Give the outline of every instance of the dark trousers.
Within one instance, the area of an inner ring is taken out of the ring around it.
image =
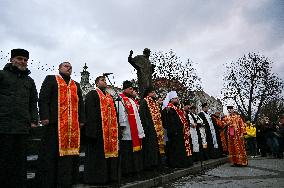
[[[247,143],[249,154],[249,155],[254,156],[256,155],[256,142],[255,141],[256,139],[252,137],[251,138],[247,138]]]
[[[24,188],[26,187],[27,175],[27,168],[26,166],[27,162],[26,151],[26,147],[27,135],[16,134],[0,134],[0,177],[1,187],[10,188]]]
[[[268,147],[266,143],[266,139],[263,133],[259,134],[258,134],[256,138],[257,142],[257,148],[260,152],[261,156],[264,157],[266,156],[268,151]]]
[[[277,155],[279,150],[279,143],[277,138],[275,137],[267,137],[266,140],[268,146],[273,155]]]

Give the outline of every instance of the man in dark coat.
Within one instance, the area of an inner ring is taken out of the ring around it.
[[[206,132],[206,136],[208,147],[209,156],[214,159],[219,157],[220,155],[218,143],[216,134],[214,125],[213,124],[212,120],[208,112],[209,108],[208,104],[207,103],[203,103],[202,106],[202,111],[198,114],[201,119],[202,119],[205,126]]]
[[[71,187],[75,180],[78,173],[78,164],[80,144],[80,129],[84,124],[85,120],[84,107],[82,92],[78,83],[71,79],[72,67],[69,62],[64,62],[59,65],[59,75],[48,75],[42,84],[39,96],[39,109],[41,122],[45,127],[45,134],[42,143],[39,159],[38,187]]]
[[[3,70],[0,71],[0,146],[0,177],[1,187],[26,187],[27,172],[26,165],[26,143],[30,127],[36,127],[38,121],[37,98],[38,100],[36,87],[33,79],[28,76],[31,72],[27,69],[27,65],[29,57],[29,51],[22,49],[13,49],[11,52],[11,56],[10,63],[6,64]]]
[[[112,181],[116,181],[118,177],[117,175],[118,169],[117,170],[118,158],[118,124],[117,120],[116,111],[113,99],[110,95],[106,90],[107,86],[106,80],[104,76],[98,76],[95,81],[97,88],[89,92],[86,96],[85,106],[86,112],[86,129],[87,143],[86,158],[84,168],[84,178],[86,183],[91,184],[99,184],[106,183]]]
[[[163,105],[164,109],[163,108],[162,115],[163,125],[166,130],[167,128],[167,135],[168,139],[167,144],[167,152],[166,154],[168,166],[173,167],[179,168],[186,167],[192,165],[192,160],[190,156],[192,155],[191,148],[190,143],[191,145],[190,130],[188,121],[184,114],[183,110],[179,109],[179,102],[177,94],[175,91],[170,91],[167,95]]]
[[[154,88],[150,87],[145,90],[144,97],[141,101],[141,103],[139,108],[139,112],[141,121],[145,135],[143,139],[142,144],[143,165],[144,169],[149,170],[156,168],[160,165],[162,156],[165,153],[164,148],[164,131],[163,129],[161,115],[159,106],[155,100],[156,92],[155,94]]]

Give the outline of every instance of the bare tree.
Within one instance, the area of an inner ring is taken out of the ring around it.
[[[255,53],[250,53],[247,55],[245,55],[237,60],[226,65],[227,72],[224,77],[224,87],[222,91],[225,100],[233,100],[236,104],[240,113],[248,120],[252,120],[255,122],[260,112],[261,108],[265,102],[273,98],[279,98],[281,95],[283,87],[283,82],[271,69],[273,62],[266,57]]]
[[[283,114],[284,114],[284,100],[282,99],[270,99],[272,100],[265,101],[264,105],[261,107],[260,112],[260,116],[263,117],[268,117],[272,122],[277,123],[279,121],[279,117]]]
[[[176,54],[172,49],[168,52],[156,52],[151,55],[151,61],[155,66],[155,70],[153,74],[153,85],[158,91],[164,95],[167,92],[173,90],[177,91],[182,101],[187,98],[192,94],[192,91],[201,90],[201,79],[196,75],[196,70],[193,66],[193,62],[188,59],[186,62],[182,62],[180,58]]]

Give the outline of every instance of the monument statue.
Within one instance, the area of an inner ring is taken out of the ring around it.
[[[143,52],[143,55],[138,55],[133,58],[132,59],[133,51],[131,50],[128,58],[128,62],[137,70],[137,77],[138,79],[139,95],[141,99],[147,87],[152,87],[152,75],[154,71],[155,65],[151,64],[150,60],[149,59],[151,50],[147,48],[145,48]]]

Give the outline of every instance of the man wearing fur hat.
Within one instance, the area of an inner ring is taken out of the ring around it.
[[[138,111],[138,106],[133,99],[133,87],[132,82],[127,80],[123,82],[123,92],[119,95],[119,99],[116,103],[117,108],[119,113],[119,122],[121,130],[122,137],[120,146],[121,156],[121,171],[122,175],[126,175],[135,174],[142,170],[143,166],[142,158],[141,154],[142,144],[142,140],[145,136]]]
[[[31,73],[27,68],[29,53],[26,49],[12,49],[11,54],[10,63],[6,64],[3,70],[0,71],[0,146],[0,181],[2,187],[26,187],[27,172],[26,165],[26,143],[29,129],[36,126],[38,121],[37,99],[37,90],[33,79],[27,75]]]

